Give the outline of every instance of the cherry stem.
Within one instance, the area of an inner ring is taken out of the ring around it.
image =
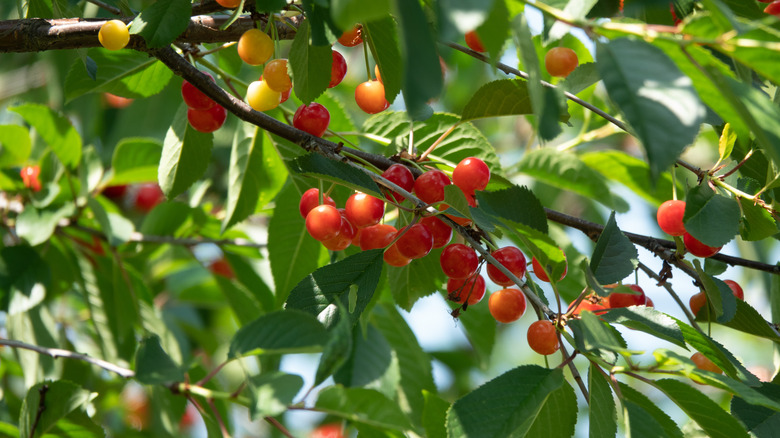
[[[418,161],[424,161],[430,153],[431,154],[435,149],[435,148],[459,126],[460,122],[456,122],[435,141],[424,153],[420,155]]]

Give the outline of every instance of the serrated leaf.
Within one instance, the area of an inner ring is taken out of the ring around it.
[[[72,66],[65,80],[64,90],[67,103],[88,93],[109,93],[128,98],[144,98],[160,93],[173,77],[173,72],[160,61],[144,53],[128,50],[112,51],[96,48],[89,50],[89,59],[93,60],[97,68],[95,78],[90,77],[83,62],[76,60]]]
[[[130,33],[142,36],[149,48],[161,48],[169,45],[181,34],[186,30],[190,22],[191,10],[191,0],[158,0],[145,8],[141,12],[132,22],[129,29]]]
[[[311,153],[294,159],[289,165],[291,170],[298,173],[338,183],[359,191],[381,198],[382,195],[376,183],[363,171],[343,162],[332,160],[315,153]]]
[[[636,248],[617,226],[613,211],[597,242],[591,257],[590,267],[601,284],[608,284],[617,282],[631,274],[638,264],[638,254]]]
[[[495,66],[500,57],[501,51],[510,35],[510,21],[515,14],[511,13],[506,2],[501,0],[497,1],[493,1],[487,17],[477,29],[480,40],[489,55],[491,68]],[[473,3],[483,4],[485,2],[470,0]],[[520,4],[513,5],[513,7],[523,6]]]
[[[364,330],[353,330],[353,347],[346,362],[334,375],[334,382],[349,387],[362,387],[378,390],[389,398],[393,398],[400,383],[400,371],[397,357],[395,356],[391,346],[374,324],[368,324]]]
[[[634,438],[655,438],[667,436],[662,427],[651,414],[647,412],[644,408],[628,400],[622,401],[627,436]]]
[[[677,320],[678,325],[682,331],[687,343],[700,352],[704,354],[718,366],[727,375],[735,379],[740,380],[749,385],[758,385],[759,381],[756,376],[749,372],[734,355],[715,340],[690,326],[682,321]]]
[[[62,206],[54,207],[54,206],[41,209],[37,209],[29,205],[18,216],[16,222],[16,232],[20,238],[24,239],[32,246],[37,246],[47,241],[53,234],[60,220],[65,218],[74,214],[75,210],[74,205],[69,203]]]
[[[575,95],[602,80],[597,68],[596,63],[590,62],[587,63],[582,63],[570,73],[560,85],[565,90]]]
[[[338,322],[338,301],[346,308],[350,309],[349,295],[353,285],[357,286],[357,300],[355,308],[349,315],[351,325],[356,322],[371,299],[377,287],[383,267],[382,249],[371,250],[359,252],[335,263],[327,265],[316,270],[300,281],[290,293],[285,305],[289,309],[299,309],[317,317],[326,327],[330,327]]]
[[[311,43],[311,30],[308,20],[304,20],[299,26],[290,49],[289,61],[294,77],[294,94],[306,104],[312,102],[324,92],[328,87],[332,62],[332,51],[331,46],[316,46]]]
[[[714,438],[727,438],[748,437],[746,430],[735,418],[730,415],[708,396],[680,381],[668,379],[655,380],[654,386],[659,389],[674,402],[710,436]]]
[[[644,147],[650,166],[651,176],[654,180],[676,160],[684,148],[693,142],[697,135],[705,114],[705,109],[693,87],[691,79],[683,74],[671,59],[660,50],[641,40],[621,38],[597,46],[598,68],[611,100],[617,105]]]
[[[350,315],[346,307],[339,301],[336,302],[339,315],[338,321],[330,327],[328,340],[325,346],[318,365],[315,376],[315,385],[318,385],[333,374],[347,361],[352,349],[352,330],[353,326],[350,320]]]
[[[196,130],[187,122],[187,107],[183,104],[177,113],[164,141],[162,153],[158,171],[158,179],[160,187],[168,199],[172,199],[185,191],[196,181],[203,176],[210,162],[213,137],[212,133],[203,133]]]
[[[518,165],[518,171],[551,185],[565,190],[569,190],[596,201],[619,212],[628,211],[628,205],[621,199],[614,196],[611,192],[603,176],[589,168],[578,156],[570,152],[563,152],[550,148],[542,148],[525,153]]]
[[[578,417],[577,398],[571,385],[565,380],[562,386],[558,389],[550,393],[542,408],[535,418],[527,433],[527,437],[543,436],[553,438],[568,438],[574,436],[576,422]]]
[[[609,150],[590,152],[580,155],[581,160],[589,167],[595,170],[608,179],[621,183],[635,193],[657,206],[669,199],[669,195],[672,191],[672,180],[669,173],[662,173],[655,181],[651,180],[649,165],[645,161],[621,151]],[[678,187],[678,192],[682,190],[682,185]]]
[[[473,95],[462,111],[461,120],[466,121],[482,118],[511,115],[532,114],[533,112],[527,82],[519,79],[502,79],[487,83],[478,89]]]
[[[771,327],[769,322],[765,320],[757,310],[745,301],[737,299],[735,303],[736,307],[736,311],[733,317],[729,321],[720,323],[733,329],[772,340],[776,342],[780,342],[780,334]],[[708,321],[705,309],[702,309],[697,317],[697,321]],[[714,322],[718,322],[714,318],[710,318]],[[729,288],[728,292],[731,292]]]
[[[395,302],[403,309],[409,311],[417,300],[434,293],[441,284],[446,281],[439,264],[440,250],[434,250],[425,257],[415,260],[403,267],[386,266],[389,287]]]
[[[627,327],[645,332],[654,336],[668,341],[683,348],[686,346],[684,337],[680,329],[675,320],[663,313],[649,307],[643,306],[632,306],[627,308],[618,308],[610,310],[601,316],[604,320],[608,322],[621,324]]]
[[[729,286],[724,282],[705,273],[702,268],[699,260],[694,260],[694,266],[698,274],[707,297],[707,302],[710,304],[709,311],[714,311],[718,321],[724,323],[728,322],[734,317],[736,310],[736,300]],[[698,313],[705,314],[709,310],[705,308]]]
[[[283,310],[265,314],[238,330],[231,341],[230,348],[228,355],[231,358],[258,354],[283,354],[321,351],[327,340],[327,332],[324,326],[312,315],[298,310]]]
[[[435,393],[425,390],[423,394],[425,400],[422,415],[422,423],[428,438],[447,438],[446,421],[446,416],[451,404]]]
[[[113,175],[111,179],[111,184],[115,185],[142,182],[150,182],[158,180],[158,170],[163,148],[158,140],[149,138],[124,138],[119,142],[114,150],[112,158]]]
[[[739,231],[740,211],[738,203],[732,198],[717,194],[707,184],[703,184],[690,189],[686,197],[686,203],[684,219],[685,228],[688,233],[706,245],[717,247],[723,246],[731,240]]]
[[[65,166],[71,169],[76,169],[81,159],[82,139],[71,123],[66,117],[46,106],[38,104],[23,104],[9,109],[21,116],[51,148],[54,153]]]
[[[0,125],[0,166],[7,167],[24,164],[30,155],[32,145],[29,131],[25,127],[16,125]]]
[[[251,402],[250,409],[250,418],[255,421],[259,421],[268,416],[276,416],[285,413],[293,403],[294,398],[303,386],[304,382],[300,376],[276,371],[277,372],[266,373],[250,377],[248,386]]]
[[[403,70],[403,63],[399,47],[398,26],[391,16],[371,21],[363,23],[364,41],[368,46],[380,72],[385,90],[385,98],[390,103],[394,102],[401,90]]]
[[[327,388],[319,393],[315,406],[317,410],[328,414],[346,419],[352,422],[385,429],[400,431],[410,430],[410,425],[408,419],[399,408],[398,404],[392,401],[377,391],[363,388],[346,388],[339,385]]]
[[[603,374],[599,372],[598,365],[591,363],[588,374],[589,404],[590,408],[589,417],[589,436],[592,438],[614,438],[617,432],[617,428],[616,407],[609,384]]]
[[[548,233],[548,227],[546,214],[542,205],[538,198],[525,186],[514,186],[496,191],[481,191],[476,194],[479,205],[479,209],[482,209],[485,214],[515,222],[524,224],[543,233]]]
[[[748,199],[740,198],[741,210],[744,216],[740,222],[740,235],[744,241],[758,241],[774,235],[778,233],[778,226],[773,216],[763,207]]]
[[[253,294],[246,287],[239,283],[233,281],[220,275],[214,275],[215,279],[227,303],[232,309],[236,317],[240,324],[246,324],[254,320],[258,315],[263,313],[261,305]]]
[[[537,416],[550,398],[551,394],[564,386],[563,370],[558,369],[552,370],[533,365],[526,365],[511,370],[488,382],[456,401],[449,410],[447,418],[448,436],[491,438],[495,437],[522,436],[529,430]]]
[[[739,397],[733,397],[731,401],[731,413],[746,426],[749,432],[759,438],[770,438],[775,436],[780,425],[780,413],[775,410],[764,407],[751,404]],[[775,400],[780,399],[780,393],[777,385],[769,383],[764,383],[755,390]]]
[[[135,358],[135,369],[136,373],[135,378],[140,382],[149,385],[176,382],[184,380],[184,372],[179,365],[173,362],[169,355],[165,352],[160,344],[160,337],[153,335],[142,340]]]
[[[600,320],[600,318],[589,311],[583,311],[579,320],[571,320],[569,325],[572,329],[578,349],[584,351],[605,350],[620,353],[628,353],[627,345],[616,330],[607,324]]]
[[[80,408],[94,398],[96,394],[91,393],[72,382],[62,380],[39,383],[29,389],[21,408],[19,423],[21,436],[27,437],[42,436],[59,420],[75,410]]]
[[[670,418],[666,412],[662,409],[653,401],[639,391],[624,383],[618,382],[619,387],[624,399],[631,402],[642,409],[651,416],[656,424],[660,425],[665,434],[661,435],[656,435],[647,438],[654,438],[659,436],[663,436],[673,438],[683,438],[683,434],[675,422]],[[641,426],[639,432],[641,435]]]

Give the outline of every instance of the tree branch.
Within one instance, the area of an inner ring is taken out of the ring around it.
[[[41,354],[50,356],[55,359],[59,357],[80,360],[94,365],[111,372],[115,373],[124,378],[130,378],[135,376],[135,372],[129,369],[123,368],[109,362],[82,354],[66,350],[60,349],[37,346],[19,341],[7,339],[0,339],[0,345],[5,345],[10,347],[24,349],[34,351]]]

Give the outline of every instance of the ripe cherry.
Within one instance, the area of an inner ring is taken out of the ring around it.
[[[773,15],[780,17],[780,0],[776,0],[768,5],[764,10],[765,13]]]
[[[127,185],[117,185],[105,187],[102,191],[102,195],[115,202],[119,200],[124,197],[124,196],[127,191]]]
[[[625,285],[639,294],[635,294],[618,292],[612,292],[607,299],[609,308],[615,308],[628,307],[634,305],[646,305],[646,296],[642,288],[637,285]],[[604,288],[613,288],[618,287],[615,285],[611,285]]]
[[[342,45],[346,47],[353,47],[361,43],[362,43],[362,26],[358,24],[353,27],[353,28],[346,31],[338,38],[338,42]]]
[[[225,8],[235,8],[239,6],[241,2],[241,0],[216,0],[217,3],[221,6]]]
[[[609,309],[607,301],[603,298],[593,294],[590,294],[582,299],[578,305],[572,313],[574,315],[579,315],[583,311],[589,311],[598,314]]]
[[[26,166],[21,169],[20,173],[24,186],[30,189],[34,192],[41,191],[42,187],[39,177],[40,171],[40,166]]]
[[[385,207],[384,201],[370,195],[359,192],[350,196],[347,201],[345,207],[347,219],[357,228],[362,228],[379,223],[384,215]]]
[[[185,80],[182,84],[181,91],[182,96],[185,103],[188,107],[197,110],[207,110],[216,105],[216,102],[209,97],[189,82]],[[213,81],[214,81],[213,77],[208,73],[204,73]]]
[[[414,192],[420,200],[428,204],[436,203],[444,200],[444,186],[451,184],[450,178],[443,172],[439,170],[429,170],[416,179],[414,185]]]
[[[491,294],[488,304],[489,310],[492,316],[499,322],[506,323],[510,323],[517,320],[524,314],[526,307],[526,302],[524,294],[518,289],[514,288],[502,289]]]
[[[344,438],[341,425],[333,423],[322,425],[313,430],[309,438]]]
[[[694,316],[698,315],[699,312],[708,302],[705,292],[702,291],[693,295],[689,300],[689,306]]]
[[[394,226],[386,224],[377,224],[361,229],[359,232],[359,242],[361,250],[367,250],[387,247],[393,240],[397,230]]]
[[[650,297],[646,297],[646,302],[645,306],[648,307],[654,307],[654,303]]]
[[[293,117],[293,126],[314,136],[321,137],[327,129],[330,119],[330,115],[327,109],[323,105],[313,102],[307,105],[301,105],[296,111]]]
[[[328,88],[332,88],[341,83],[345,76],[347,72],[347,65],[345,59],[342,54],[337,51],[333,50],[332,53],[332,58],[331,79]]]
[[[554,353],[559,350],[560,346],[556,330],[551,321],[545,320],[539,320],[530,325],[527,332],[527,337],[528,343],[532,350],[542,355],[549,355]]]
[[[464,159],[454,168],[452,176],[452,182],[459,187],[465,194],[473,196],[476,190],[484,190],[488,183],[490,178],[490,170],[483,160],[475,157],[469,157]]]
[[[701,242],[689,234],[686,231],[683,235],[684,244],[687,250],[693,255],[699,257],[705,258],[710,257],[718,253],[722,247],[711,247]]]
[[[340,233],[342,218],[340,213],[335,207],[328,205],[319,205],[310,211],[306,217],[305,224],[307,230],[312,237],[319,241],[323,241],[331,239],[335,237]]]
[[[351,245],[357,232],[357,228],[353,226],[351,222],[346,217],[344,210],[340,209],[339,211],[342,217],[340,231],[336,237],[322,241],[323,246],[332,251],[340,251],[345,249]]]
[[[230,279],[235,279],[235,273],[232,268],[229,262],[225,258],[221,258],[212,262],[207,268],[214,274]]]
[[[405,190],[411,193],[414,187],[414,177],[410,170],[405,166],[401,164],[393,164],[381,174],[383,177],[399,186]],[[389,193],[389,189],[385,195],[388,200],[391,195],[395,200],[397,202],[402,202],[406,197],[396,193]]]
[[[449,278],[458,278],[462,279],[472,276],[477,270],[479,266],[479,261],[477,256],[475,250],[468,246],[458,243],[447,245],[440,257],[440,263],[443,271]]]
[[[105,48],[113,51],[123,49],[129,43],[130,35],[126,23],[116,19],[105,22],[100,28],[98,36],[100,44]]]
[[[476,274],[470,277],[462,279],[457,279],[449,278],[446,286],[449,300],[462,304],[467,302],[469,306],[475,305],[483,299],[486,289],[486,284],[483,275]]]
[[[498,262],[520,279],[525,275],[526,269],[526,259],[522,252],[516,247],[511,246],[501,248],[493,252],[492,255]],[[496,267],[491,264],[487,264],[487,271],[488,275],[493,282],[502,286],[508,286],[515,283],[510,279]]]
[[[397,246],[399,253],[405,257],[411,259],[419,259],[429,254],[433,247],[433,236],[429,229],[420,222],[409,227],[398,240],[394,246]]]
[[[744,292],[741,286],[736,282],[732,280],[724,280],[724,284],[725,282],[729,287],[732,290],[733,294],[737,299],[744,300]]]
[[[269,88],[280,93],[288,91],[292,88],[292,82],[288,73],[288,63],[287,59],[275,59],[266,64],[263,71],[263,76]]]
[[[225,108],[219,105],[216,105],[209,109],[201,111],[190,108],[187,111],[187,116],[189,124],[197,131],[205,133],[210,133],[215,131],[223,125],[226,119],[227,115]]]
[[[465,41],[468,47],[477,52],[485,52],[486,50],[483,45],[480,39],[475,30],[471,30],[465,34]]]
[[[442,220],[435,216],[429,216],[421,219],[420,223],[427,227],[433,236],[433,248],[439,248],[443,247],[449,243],[452,237],[453,232],[451,227],[444,223]]]
[[[358,85],[355,91],[355,98],[356,102],[361,109],[368,114],[375,114],[383,111],[389,107],[389,104],[386,99],[384,87],[381,82],[374,80],[369,80]]]
[[[305,219],[309,212],[314,208],[320,204],[319,199],[319,190],[316,188],[311,188],[304,192],[301,198],[299,205],[299,209],[302,216]],[[325,196],[322,203],[335,207],[336,205],[333,199],[329,196]]]
[[[685,228],[683,222],[683,218],[686,204],[685,201],[679,200],[668,200],[661,204],[657,212],[657,221],[660,228],[665,232],[673,236],[682,236],[685,232]]]
[[[536,276],[540,281],[549,282],[549,278],[547,274],[543,270],[541,265],[535,257],[532,257],[532,263],[533,271]],[[560,281],[564,279],[567,273],[567,269],[568,267],[566,261],[566,256],[562,249],[561,252],[564,258],[564,263],[565,263],[563,272],[560,277],[558,281]]]
[[[564,47],[555,47],[547,52],[545,56],[545,66],[549,74],[556,77],[567,77],[571,72],[575,70],[578,65],[578,58],[576,54],[572,49]]]
[[[267,111],[276,108],[281,103],[283,94],[270,88],[267,82],[261,79],[250,83],[247,90],[246,99],[247,103],[256,111]]]
[[[163,193],[159,186],[155,183],[145,183],[147,184],[142,184],[136,189],[134,204],[135,208],[145,213],[149,212],[163,200]]]
[[[408,265],[412,259],[406,257],[401,253],[397,242],[396,242],[385,250],[383,254],[383,260],[388,264],[395,267],[402,267]],[[391,240],[394,239],[397,234],[394,234]]]
[[[258,29],[250,29],[243,34],[239,39],[237,46],[237,50],[240,58],[249,65],[260,65],[266,62],[272,56],[274,49],[272,39],[265,33]]]
[[[695,352],[691,357],[692,362],[693,361],[697,368],[719,374],[724,372],[708,358],[703,354],[699,352]]]

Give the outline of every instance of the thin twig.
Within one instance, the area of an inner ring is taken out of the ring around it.
[[[120,16],[121,16],[122,12],[119,8],[108,4],[102,1],[98,0],[87,0],[88,2],[93,4],[115,15]]]
[[[267,416],[263,419],[278,429],[280,433],[284,435],[289,438],[295,438],[279,421],[272,417],[268,416]]]
[[[579,372],[571,359],[574,356],[569,356],[564,344],[560,342],[560,350],[565,362],[569,368],[571,372],[573,377],[577,383],[585,399],[588,404],[590,403],[589,393],[587,388]]]
[[[693,314],[688,310],[688,306],[686,306],[677,294],[672,288],[670,284],[665,281],[662,285],[668,292],[685,314],[692,326],[697,330],[703,333],[702,329],[700,327],[697,323]],[[656,273],[643,263],[640,262],[638,267],[650,277],[660,282],[662,278],[656,274]]]
[[[31,438],[35,436],[35,432],[39,423],[41,417],[46,408],[45,402],[46,394],[49,390],[49,386],[47,384],[43,384],[39,390],[39,402],[35,418],[32,424],[30,429],[29,436]]]
[[[56,359],[60,357],[64,358],[80,360],[94,365],[111,372],[115,373],[124,378],[130,378],[135,376],[135,372],[129,369],[123,368],[109,362],[82,354],[66,350],[54,348],[43,347],[25,343],[24,342],[8,339],[0,339],[0,345],[5,345],[14,348],[24,349],[37,352],[41,354],[50,356]]]
[[[200,386],[204,385],[220,371],[223,367],[229,363],[229,360],[226,360],[213,369],[203,378],[194,385]]]
[[[223,438],[230,438],[230,434],[227,429],[221,415],[216,407],[215,402],[214,404],[214,399],[210,398],[207,401],[215,416],[222,434]]]

